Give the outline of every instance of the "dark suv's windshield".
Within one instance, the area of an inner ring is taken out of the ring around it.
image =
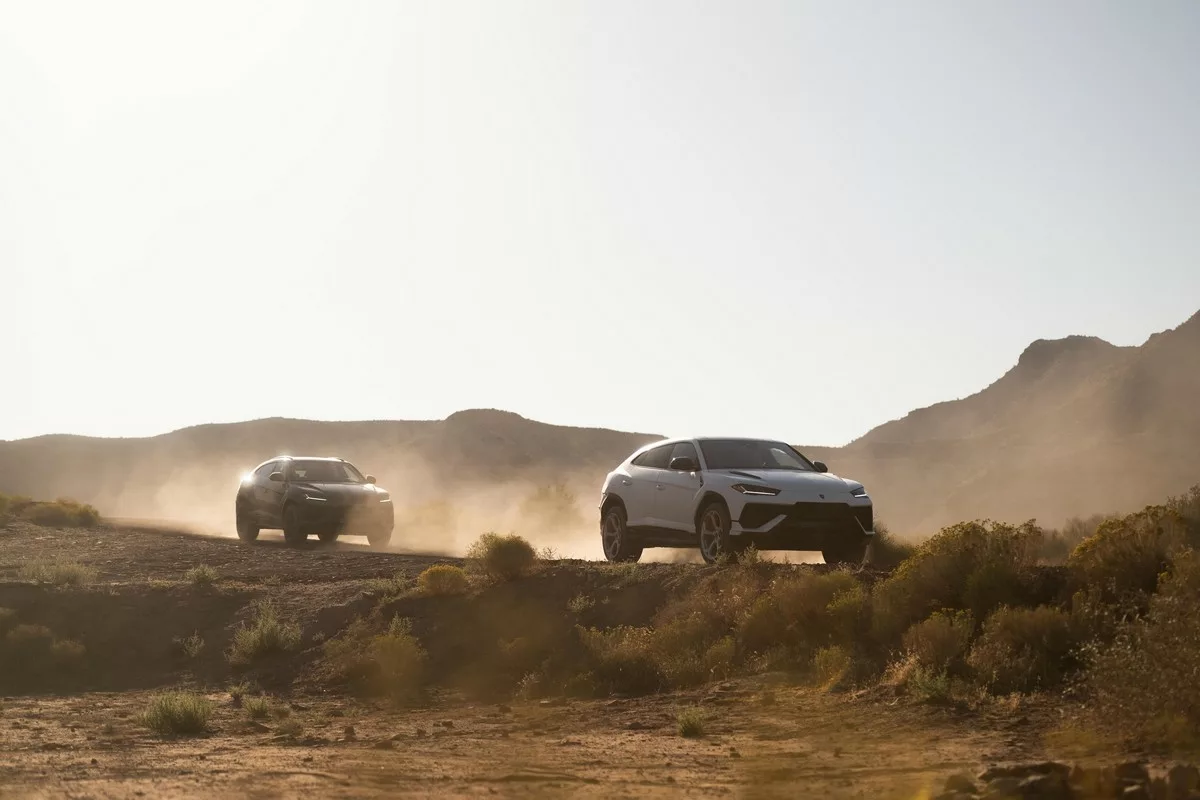
[[[699,443],[707,468],[711,470],[740,469],[779,469],[801,471],[815,471],[814,466],[790,446],[781,442],[753,440],[731,439],[729,440],[703,440]]]
[[[358,470],[348,463],[333,461],[316,461],[296,460],[291,463],[290,479],[299,482],[332,483],[364,483],[365,479]]]

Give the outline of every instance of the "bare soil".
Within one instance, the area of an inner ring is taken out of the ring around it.
[[[0,607],[13,609],[22,623],[42,624],[88,648],[82,667],[9,692],[0,709],[0,797],[268,796],[375,797],[913,797],[939,790],[949,773],[975,773],[987,764],[1053,757],[1045,736],[1057,725],[1057,711],[1046,698],[996,702],[975,710],[914,704],[879,689],[833,693],[771,674],[713,684],[697,690],[637,698],[527,700],[487,698],[452,689],[438,690],[422,708],[402,709],[343,693],[312,678],[320,642],[375,605],[381,580],[412,580],[423,568],[452,558],[373,552],[350,543],[291,548],[268,536],[254,545],[145,527],[109,526],[88,530],[54,530],[13,521],[0,528]],[[464,607],[417,599],[404,605],[439,672],[450,673],[471,655],[454,633],[510,623],[541,607],[549,621],[588,580],[612,601],[603,604],[610,623],[652,614],[664,582],[710,568],[662,564],[639,565],[651,578],[624,585],[603,577],[599,566],[565,562],[547,567],[543,576],[513,585],[511,613],[501,620],[467,618]],[[282,712],[257,722],[234,703],[227,687],[242,678],[224,658],[234,631],[255,599],[269,598],[303,629],[301,651],[269,663],[248,676],[273,693]],[[197,738],[153,734],[138,719],[154,694],[168,688],[193,688],[216,705],[209,732]],[[39,586],[18,576],[29,560],[68,561],[97,569],[96,582],[84,587]],[[704,712],[704,736],[683,739],[676,728],[678,710],[695,705]],[[214,586],[196,586],[184,579],[187,570],[204,563],[220,576]],[[180,652],[174,640],[194,634],[206,643],[195,658]]]

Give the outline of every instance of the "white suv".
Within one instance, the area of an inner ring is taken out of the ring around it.
[[[646,547],[699,547],[705,562],[714,563],[724,554],[736,555],[751,544],[760,550],[821,551],[826,563],[865,563],[874,534],[872,501],[861,483],[831,475],[823,463],[810,460],[784,442],[743,438],[686,438],[662,440],[638,449],[605,478],[600,506],[602,544],[607,561],[637,561]]]

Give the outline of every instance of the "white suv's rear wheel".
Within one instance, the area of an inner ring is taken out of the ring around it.
[[[635,562],[639,560],[643,552],[643,548],[635,542],[627,527],[627,520],[625,508],[618,504],[612,504],[602,517],[601,526],[602,545],[606,559],[610,562]]]

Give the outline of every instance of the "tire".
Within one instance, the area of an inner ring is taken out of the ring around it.
[[[283,529],[284,537],[287,543],[293,545],[299,545],[306,541],[308,537],[301,526],[300,514],[294,505],[290,505],[284,508],[283,517]]]
[[[712,500],[703,507],[698,517],[697,531],[700,542],[700,553],[707,564],[717,564],[724,556],[737,557],[744,548],[734,541],[730,535],[731,525],[731,518],[726,504],[719,500]]]
[[[637,543],[627,526],[627,514],[623,505],[615,502],[605,513],[601,520],[601,544],[607,561],[615,563],[629,563],[636,562],[641,558],[644,548]]]
[[[243,541],[252,542],[256,540],[260,531],[259,527],[253,523],[240,508],[235,511],[236,517],[236,527],[238,538]]]
[[[862,566],[868,563],[869,542],[865,539],[859,540],[854,539],[845,542],[841,542],[829,548],[822,550],[823,557],[827,565],[842,566]]]
[[[390,543],[393,532],[392,527],[381,528],[367,534],[368,544],[374,548],[384,548]]]
[[[331,543],[336,542],[339,536],[339,531],[325,531],[318,533],[319,540],[323,543]]]

